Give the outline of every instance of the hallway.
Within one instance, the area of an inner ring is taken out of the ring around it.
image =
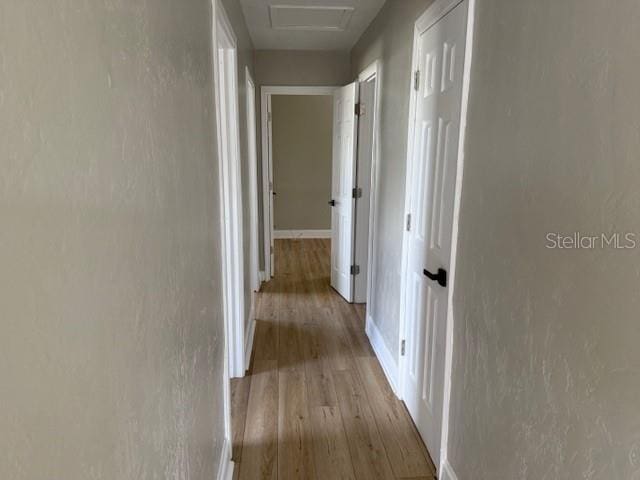
[[[434,478],[434,470],[425,448],[402,403],[395,397],[364,333],[364,308],[345,303],[329,286],[330,240],[276,240],[276,277],[264,285],[257,301],[255,341],[250,371],[245,378],[232,381],[233,458],[236,463],[234,478],[244,480],[273,479],[327,480],[350,479],[402,479],[425,480]]]

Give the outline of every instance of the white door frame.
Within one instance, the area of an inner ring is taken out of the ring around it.
[[[248,171],[250,198],[250,258],[251,272],[250,285],[253,292],[258,291],[260,287],[259,264],[259,242],[258,197],[257,150],[256,91],[255,83],[247,66],[245,67],[246,89],[247,138],[248,144]]]
[[[370,326],[373,322],[371,307],[374,297],[373,285],[376,262],[375,219],[377,218],[378,206],[378,167],[380,154],[379,129],[379,125],[381,102],[380,103],[381,87],[380,62],[376,60],[366,67],[358,76],[358,80],[361,84],[375,79],[376,83],[373,114],[374,115],[373,126],[371,171],[370,174],[370,198],[369,219],[367,273],[368,277],[367,282],[365,315],[366,331],[370,331]]]
[[[273,168],[271,160],[272,156],[271,100],[272,95],[321,95],[332,96],[337,87],[331,86],[262,86],[261,91],[261,121],[262,143],[262,168],[263,202],[264,244],[265,274],[268,280],[275,275],[274,264],[272,260],[274,244],[273,209]]]
[[[237,285],[243,283],[241,236],[242,220],[241,215],[241,196],[239,164],[239,145],[237,115],[237,95],[228,99],[224,86],[230,83],[237,93],[236,68],[237,42],[229,21],[220,0],[211,0],[212,10],[212,76],[214,87],[213,97],[215,102],[217,152],[218,162],[220,219],[221,223],[221,266],[224,325],[223,386],[224,442],[221,453],[217,478],[232,478],[234,467],[232,456],[232,431],[230,379],[242,365],[238,365],[238,354],[243,353],[241,343],[237,339],[242,339],[244,324],[242,317],[244,307],[242,294],[243,288],[238,289]],[[226,67],[221,68],[221,61]]]
[[[458,144],[457,172],[455,185],[454,212],[450,271],[448,280],[449,285],[447,309],[444,386],[441,443],[441,452],[430,452],[430,455],[439,455],[442,478],[456,478],[452,468],[448,461],[448,442],[451,395],[451,384],[454,322],[453,301],[456,286],[455,279],[461,193],[465,153],[464,149],[465,141],[473,48],[473,32],[476,0],[435,0],[415,23],[410,86],[410,99],[406,179],[406,185],[410,186],[414,160],[413,142],[417,99],[417,92],[414,88],[414,74],[419,66],[419,53],[418,44],[421,35],[461,3],[468,2],[468,9],[465,58],[463,77],[461,114]],[[401,351],[403,341],[407,338],[408,328],[406,317],[406,307],[409,233],[405,230],[403,237],[403,247],[401,273],[400,330],[398,351]],[[405,356],[399,356],[399,392],[402,398],[406,381],[408,365]],[[405,193],[405,219],[410,209],[411,192],[408,187]]]
[[[220,203],[222,222],[222,245],[223,285],[228,347],[229,374],[231,378],[244,376],[244,309],[243,222],[238,106],[237,51],[237,40],[221,2],[217,0],[217,7],[214,56],[218,151],[220,162]]]

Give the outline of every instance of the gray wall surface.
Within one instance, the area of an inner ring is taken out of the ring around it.
[[[552,250],[545,248],[547,232],[594,234],[618,232],[640,233],[640,161],[640,46],[638,30],[640,2],[628,0],[613,3],[590,0],[515,2],[508,0],[480,0],[478,4],[459,236],[459,252],[454,303],[455,327],[450,456],[459,478],[562,480],[636,480],[640,478],[640,392],[639,249]]]
[[[333,96],[321,96],[273,95],[272,100],[273,176],[276,195],[274,199],[274,230],[331,230],[331,210],[327,202],[331,197],[333,138]]]
[[[210,0],[137,2],[88,0],[1,1],[0,7],[0,232],[0,478],[16,480],[54,479],[133,480],[160,478],[210,480],[216,476],[223,439],[223,396],[222,391],[224,338],[220,292],[218,180],[211,70],[211,4]]]
[[[257,103],[258,117],[259,176],[262,177],[262,168],[261,129],[260,124],[261,114],[260,87],[265,86],[338,86],[345,85],[351,82],[351,66],[349,53],[343,52],[281,50],[256,50],[254,56],[258,99]],[[264,243],[262,188],[261,180],[259,184],[260,238],[260,244]],[[260,265],[264,266],[264,252],[261,248],[260,255]]]
[[[251,304],[253,295],[250,284],[251,276],[251,255],[250,250],[251,246],[250,201],[250,194],[249,163],[248,147],[246,81],[246,69],[248,68],[255,84],[255,80],[253,56],[254,51],[252,41],[249,34],[240,2],[236,0],[222,0],[223,7],[232,26],[237,42],[237,50],[238,70],[237,74],[238,84],[238,110],[240,141],[241,175],[242,181],[243,223],[244,285],[245,328],[249,328],[250,320]],[[258,184],[262,181],[258,178]]]
[[[259,86],[267,85],[272,86],[339,86],[349,83],[351,71],[350,57],[348,52],[314,51],[278,50],[257,50],[254,57],[257,81]]]
[[[375,259],[374,271],[369,273],[374,280],[372,288],[375,301],[369,307],[374,322],[380,331],[392,355],[397,359],[398,355],[402,242],[404,225],[404,211],[409,100],[414,23],[432,1],[428,0],[400,0],[387,2],[376,18],[357,43],[351,53],[353,78],[375,60],[381,61],[380,83],[381,87],[380,147],[377,199],[378,207],[375,223],[374,241],[375,251],[371,253]]]

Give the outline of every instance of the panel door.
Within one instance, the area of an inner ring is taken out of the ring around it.
[[[462,96],[462,83],[465,48],[467,3],[463,2],[425,32],[419,40],[420,78],[417,95],[415,126],[409,187],[411,224],[409,231],[406,312],[407,323],[404,398],[408,408],[436,464],[440,457],[444,383],[448,282],[441,284],[427,276],[437,274],[440,269],[448,273],[450,269],[453,214]]]
[[[353,83],[337,90],[334,94],[333,157],[332,172],[332,235],[331,258],[331,286],[349,302],[353,302],[354,281],[351,269],[354,258],[355,201],[352,194],[356,179],[356,161],[357,117],[355,113],[355,106],[358,95],[358,83]]]

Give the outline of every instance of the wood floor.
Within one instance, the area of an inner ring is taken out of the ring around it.
[[[364,308],[347,303],[329,287],[330,245],[329,240],[276,240],[276,276],[258,295],[256,314],[257,320],[252,365],[246,377],[232,381],[232,408],[234,439],[233,458],[236,463],[234,478],[242,480],[278,479],[323,480],[393,480],[398,479],[429,480],[435,478],[433,465],[404,406],[393,394],[364,332]]]

